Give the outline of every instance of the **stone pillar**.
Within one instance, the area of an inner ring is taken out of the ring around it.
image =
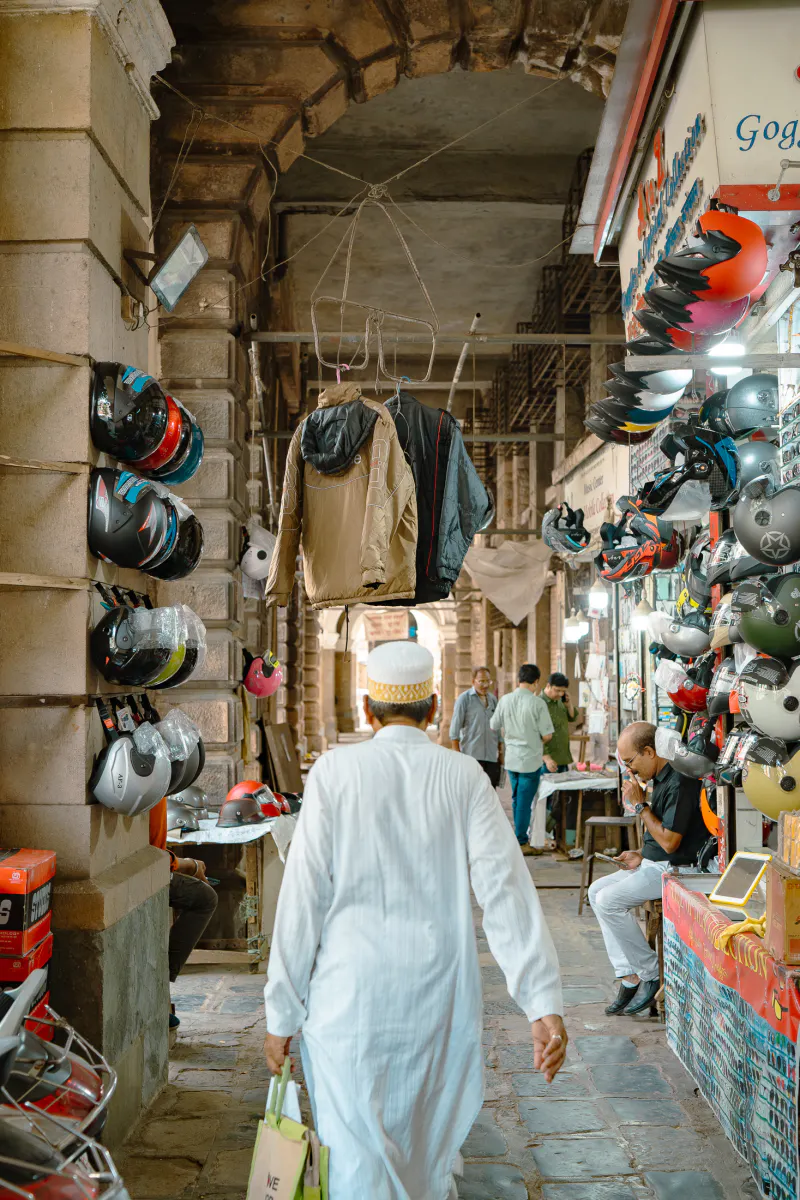
[[[337,647],[335,654],[335,713],[338,733],[355,733],[358,723],[358,716],[356,708],[356,693],[355,658],[349,649],[346,651]]]
[[[304,616],[304,635],[302,653],[301,700],[301,726],[307,754],[320,753],[323,748],[323,727],[321,711],[321,667],[319,625],[315,611],[306,602]]]
[[[454,592],[456,602],[455,677],[455,695],[459,695],[471,686],[472,662],[472,601],[463,598],[463,588],[458,583]]]
[[[3,337],[23,345],[77,356],[80,366],[57,365],[31,357],[3,358],[0,368],[0,449],[22,460],[56,460],[70,465],[65,471],[0,471],[0,563],[16,582],[0,592],[0,762],[0,826],[4,845],[49,848],[58,855],[53,907],[55,946],[50,973],[51,1001],[111,1060],[120,1075],[105,1136],[116,1143],[166,1080],[168,987],[166,963],[168,861],[149,845],[148,816],[124,818],[88,799],[86,783],[104,739],[91,696],[110,689],[87,661],[87,631],[101,615],[92,580],[119,582],[146,592],[150,583],[141,574],[101,563],[88,553],[86,535],[89,466],[102,461],[89,437],[90,360],[121,360],[149,369],[147,329],[134,331],[123,324],[123,283],[134,286],[123,252],[148,249],[150,122],[159,114],[150,95],[150,77],[167,62],[174,39],[157,0],[55,2],[0,0],[0,190],[0,287]]]
[[[513,456],[512,463],[513,501],[513,527],[518,528],[530,527],[533,532],[539,531],[536,521],[531,519],[530,492],[530,471],[529,454]],[[524,540],[521,535],[517,540]]]
[[[441,714],[439,740],[442,745],[449,746],[450,742],[449,729],[455,703],[458,693],[456,687],[456,671],[457,653],[456,640],[454,636],[443,636],[441,648],[442,654],[442,683],[440,701],[440,708]]]

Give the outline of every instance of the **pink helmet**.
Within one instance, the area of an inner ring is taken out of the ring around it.
[[[243,680],[244,687],[252,694],[264,698],[273,695],[281,685],[283,681],[282,669],[277,659],[270,650],[264,655],[252,656],[245,649],[245,672]]]

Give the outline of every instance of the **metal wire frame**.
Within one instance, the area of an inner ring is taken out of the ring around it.
[[[57,1166],[50,1168],[0,1153],[0,1187],[6,1195],[26,1200],[40,1200],[41,1190],[38,1185],[43,1173],[70,1183],[82,1200],[131,1200],[109,1151],[67,1122],[50,1115],[45,1118],[29,1105],[14,1104],[15,1113],[10,1117],[0,1118],[12,1121],[15,1128],[46,1144],[49,1150],[55,1150],[60,1160]],[[4,1167],[22,1171],[29,1171],[37,1177],[37,1191],[32,1191],[7,1179]],[[52,1132],[46,1131],[49,1126],[59,1126],[64,1134],[63,1142],[69,1141],[70,1150],[63,1150],[54,1142]]]

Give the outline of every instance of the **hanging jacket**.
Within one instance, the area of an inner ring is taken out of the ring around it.
[[[490,521],[494,511],[492,499],[480,479],[466,451],[459,425],[452,416],[443,410],[422,404],[410,394],[401,392],[386,403],[386,407],[394,419],[400,443],[413,473],[416,492],[419,527],[416,561],[416,588],[413,602],[417,604],[440,600],[448,596],[459,575],[464,558],[476,533]]]
[[[394,422],[381,402],[363,397],[358,385],[339,383],[321,392],[317,410],[304,419],[294,434],[288,452],[277,541],[266,586],[267,602],[285,606],[293,589],[297,551],[302,540],[306,592],[314,608],[360,603],[385,603],[391,599],[414,598],[417,511],[413,477],[398,440]]]

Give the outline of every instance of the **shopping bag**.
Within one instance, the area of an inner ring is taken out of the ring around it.
[[[274,1091],[263,1121],[259,1122],[247,1193],[247,1200],[302,1200],[306,1163],[309,1150],[308,1130],[302,1124],[282,1115],[284,1099],[290,1076],[291,1065],[288,1056],[285,1060],[279,1088]]]

